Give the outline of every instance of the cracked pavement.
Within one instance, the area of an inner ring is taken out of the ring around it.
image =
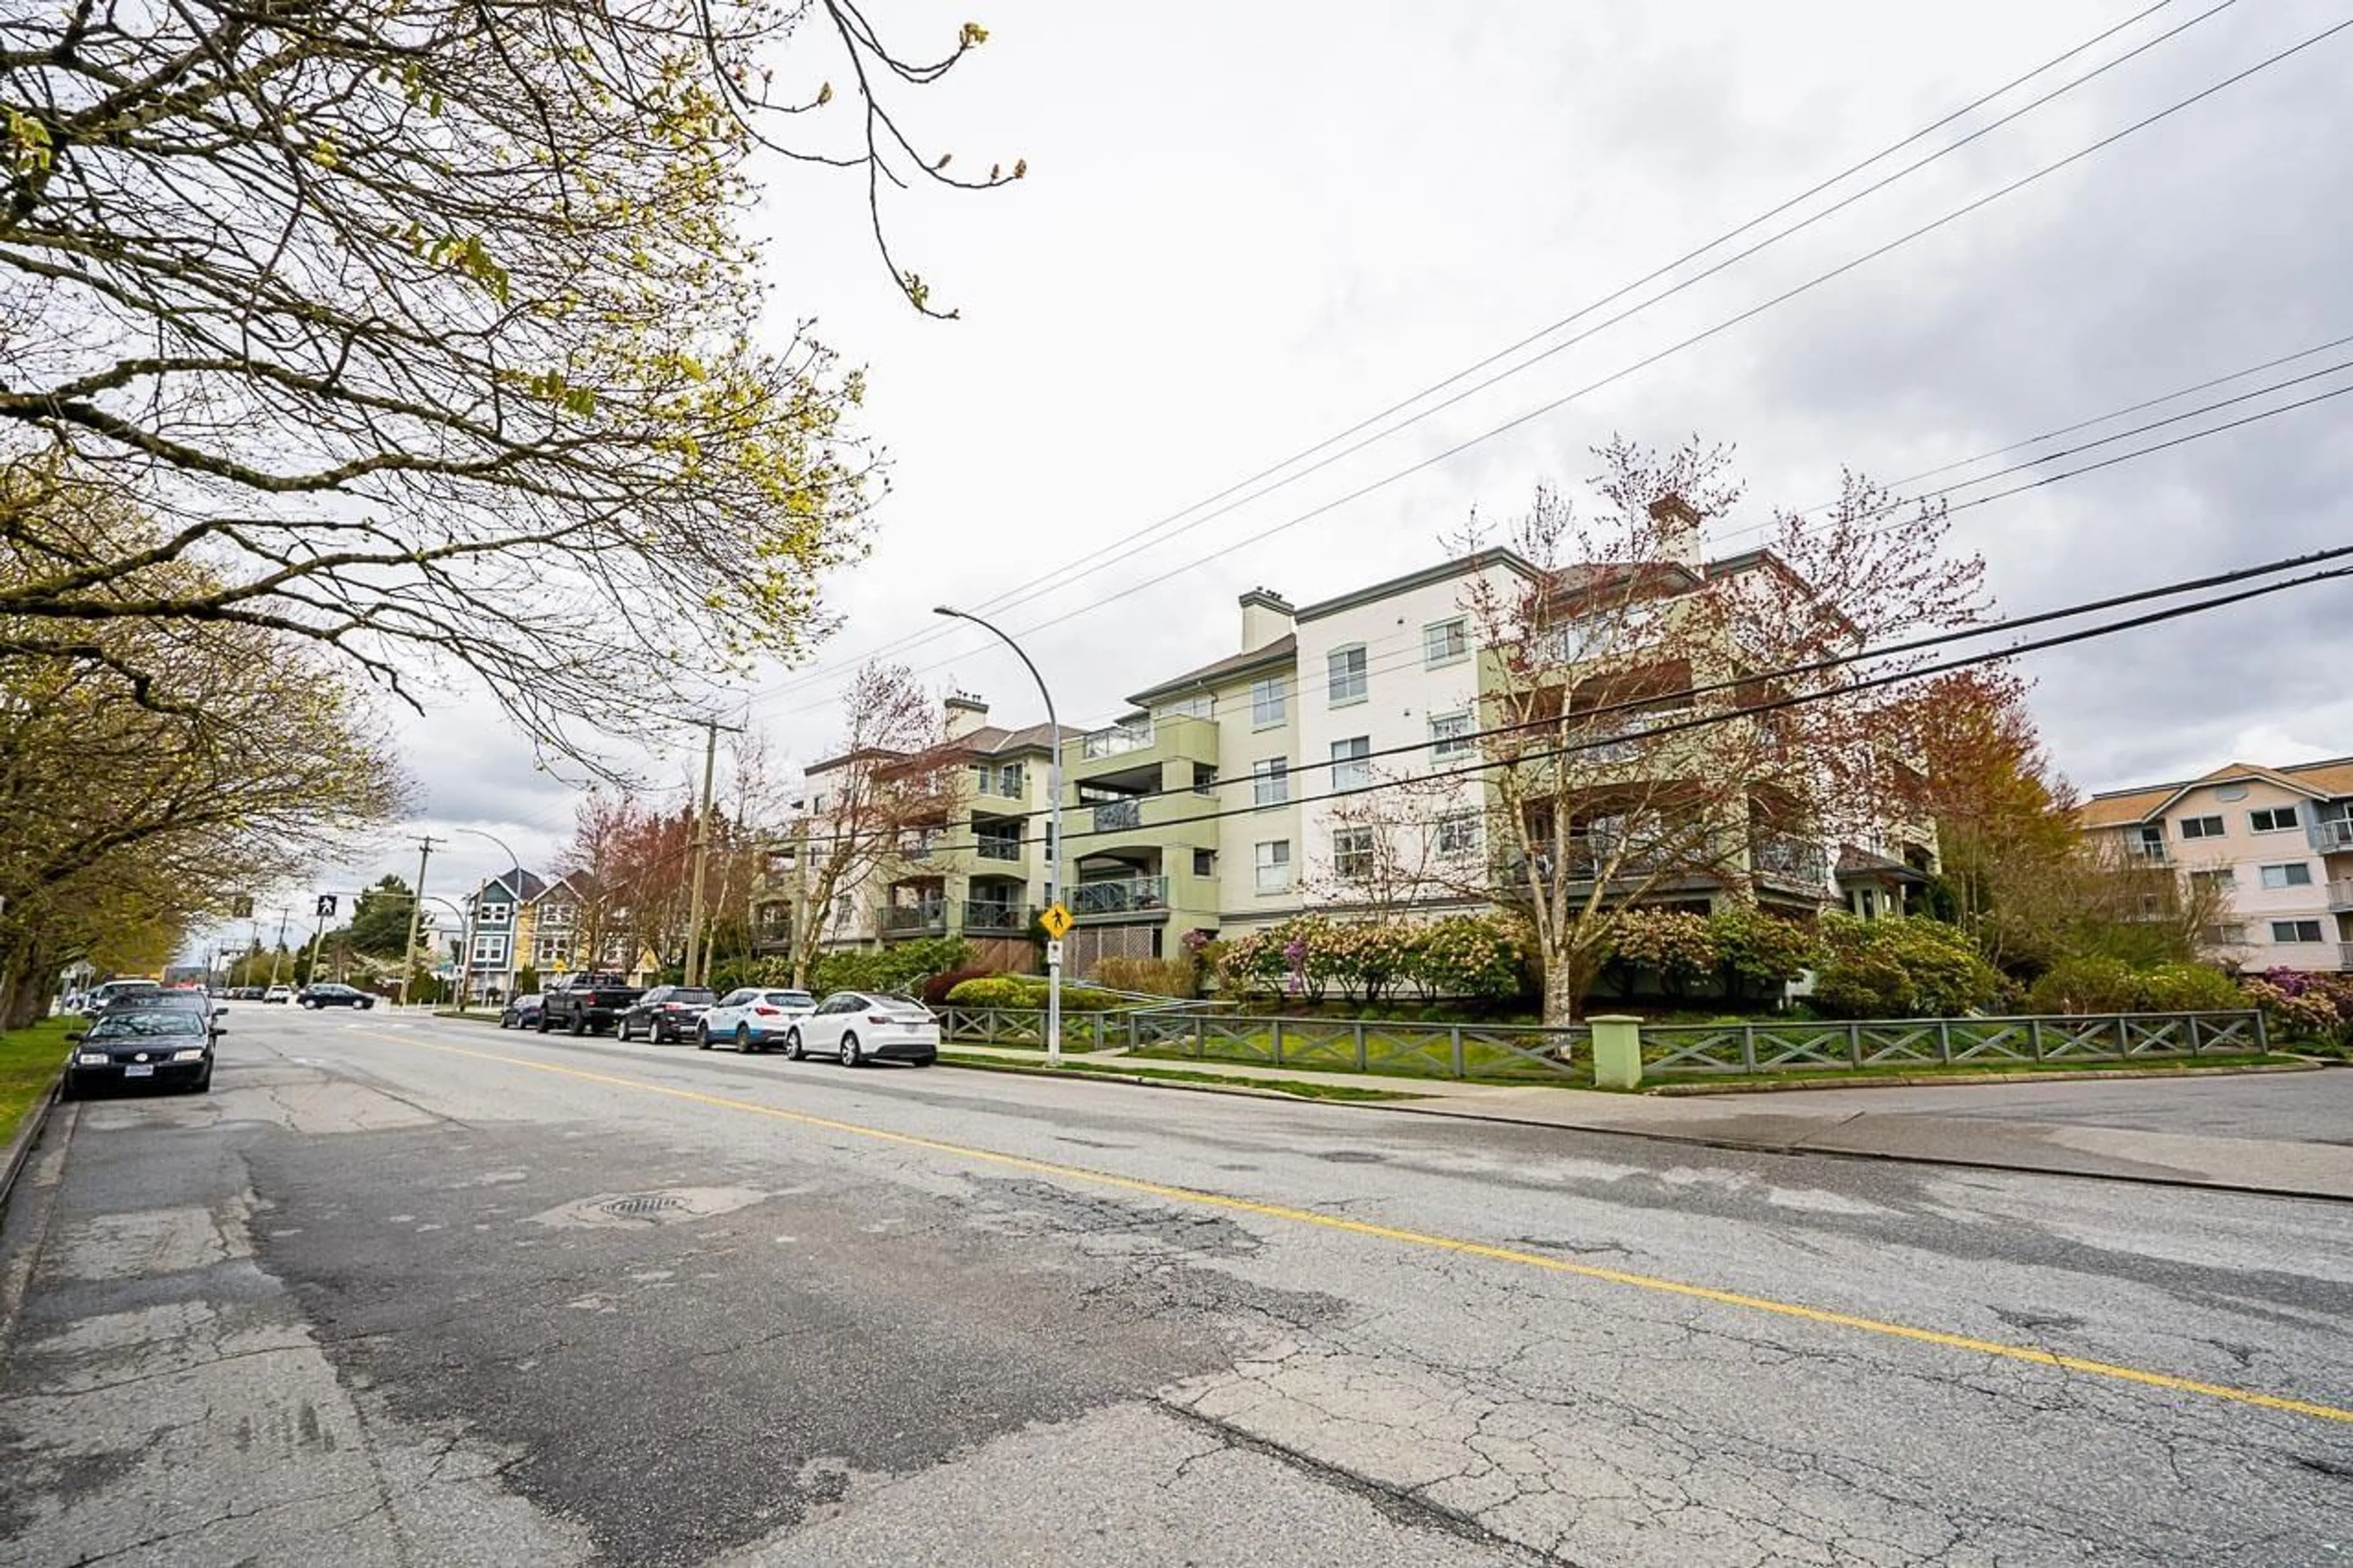
[[[432,1020],[293,1017],[238,1008],[210,1097],[109,1100],[60,1109],[0,1232],[0,1559],[47,1563],[477,1563],[659,1564],[973,1563],[2306,1564],[2353,1561],[2353,1423],[2223,1397],[2191,1384],[2342,1409],[2353,1402],[2353,1205],[1736,1152],[1258,1100],[939,1070],[873,1070],[536,1037]],[[2071,1367],[1887,1333],[1887,1324],[2073,1359]]]

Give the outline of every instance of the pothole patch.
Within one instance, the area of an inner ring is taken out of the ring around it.
[[[758,1189],[730,1187],[681,1187],[649,1192],[593,1194],[530,1216],[533,1223],[555,1227],[637,1227],[697,1220],[750,1206],[771,1194]]]

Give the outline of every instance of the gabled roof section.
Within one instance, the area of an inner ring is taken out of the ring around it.
[[[2092,796],[2078,812],[2078,826],[2085,829],[2130,826],[2161,817],[2193,790],[2233,783],[2262,782],[2316,801],[2353,795],[2353,757],[2276,767],[2234,761],[2195,779],[2108,792]]]
[[[952,751],[973,756],[1005,756],[1028,753],[1050,754],[1057,738],[1056,727],[1040,723],[1016,729],[989,725],[981,726],[948,743]],[[1060,726],[1058,738],[1064,742],[1079,738],[1084,731],[1067,726]]]
[[[491,878],[482,885],[481,895],[487,899],[494,894],[503,895],[508,902],[527,902],[545,892],[548,883],[527,870],[514,868]]]
[[[1295,663],[1298,639],[1294,633],[1286,633],[1259,648],[1233,655],[1198,668],[1130,697],[1128,700],[1140,709],[1154,700],[1219,684],[1262,668]]]
[[[1514,551],[1501,547],[1490,547],[1298,609],[1293,616],[1296,622],[1303,623],[1438,583],[1501,566],[1533,579],[1540,574],[1535,567]]]

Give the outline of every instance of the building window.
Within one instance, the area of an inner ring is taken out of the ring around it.
[[[1477,814],[1472,811],[1449,813],[1437,819],[1434,833],[1434,847],[1440,856],[1450,858],[1465,858],[1476,854],[1479,842],[1479,825]]]
[[[1368,695],[1366,649],[1362,644],[1332,651],[1327,658],[1329,703],[1335,706],[1365,700]]]
[[[478,916],[478,925],[503,925],[507,923],[512,912],[512,905],[504,902],[487,902],[480,905]]]
[[[477,965],[501,965],[507,958],[509,938],[503,934],[477,935],[474,942],[473,963]]]
[[[2223,869],[2193,871],[2189,874],[2193,889],[2221,894],[2235,892],[2235,875],[2233,869]]]
[[[1252,721],[1254,728],[1267,728],[1283,724],[1287,716],[1287,689],[1285,680],[1280,676],[1256,680],[1251,687]]]
[[[1253,800],[1255,805],[1262,807],[1282,805],[1288,800],[1287,758],[1258,760],[1252,763]]]
[[[2318,920],[2291,920],[2271,921],[2272,939],[2274,943],[2317,943],[2323,940],[2321,923]]]
[[[1287,892],[1292,886],[1291,847],[1288,839],[1256,843],[1255,847],[1255,887],[1260,893]]]
[[[1424,627],[1425,667],[1433,668],[1457,661],[1468,656],[1467,619],[1462,616],[1429,625]]]
[[[563,938],[547,938],[542,940],[537,945],[537,960],[540,965],[544,967],[559,963],[566,954],[568,944]]]
[[[1363,789],[1371,784],[1369,736],[1359,736],[1332,742],[1330,747],[1332,786],[1335,791]]]
[[[851,896],[847,893],[837,895],[834,903],[834,922],[837,927],[844,927],[849,924],[851,918]]]
[[[2224,819],[2220,815],[2181,818],[2178,825],[2180,837],[2185,840],[2220,837],[2224,835]]]
[[[2261,879],[2263,889],[2274,890],[2300,887],[2307,887],[2313,884],[2312,871],[2308,862],[2279,864],[2261,867]]]
[[[1332,837],[1334,868],[1336,877],[1343,881],[1358,882],[1369,879],[1373,873],[1375,850],[1373,830],[1368,827],[1335,829]]]
[[[2163,822],[2142,824],[2129,834],[2127,841],[2133,851],[2141,858],[2155,861],[2163,861],[2166,858]]]
[[[2255,833],[2295,829],[2298,825],[2297,808],[2290,805],[2278,807],[2251,810],[2250,815],[2251,827]]]
[[[2201,941],[2211,945],[2244,945],[2246,928],[2242,922],[2224,922],[2202,927],[2200,933]]]
[[[1193,873],[1196,877],[1204,878],[1214,877],[1216,873],[1216,851],[1197,847],[1193,852]]]
[[[1215,715],[1215,699],[1213,693],[1201,693],[1173,703],[1160,710],[1164,715],[1198,718],[1203,720],[1213,720]]]
[[[1429,721],[1431,756],[1435,759],[1457,758],[1470,754],[1473,748],[1472,717],[1468,710],[1432,716]]]

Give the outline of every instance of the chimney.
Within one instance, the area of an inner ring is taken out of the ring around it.
[[[1293,630],[1294,607],[1281,596],[1261,587],[1255,587],[1239,596],[1241,608],[1241,651],[1247,653],[1266,647]]]
[[[1659,558],[1686,567],[1696,574],[1702,570],[1704,526],[1699,515],[1678,492],[1669,491],[1653,501],[1648,510],[1659,533]]]
[[[976,696],[962,692],[951,692],[944,700],[944,737],[951,741],[960,739],[979,728],[985,721],[988,710],[987,703]]]

